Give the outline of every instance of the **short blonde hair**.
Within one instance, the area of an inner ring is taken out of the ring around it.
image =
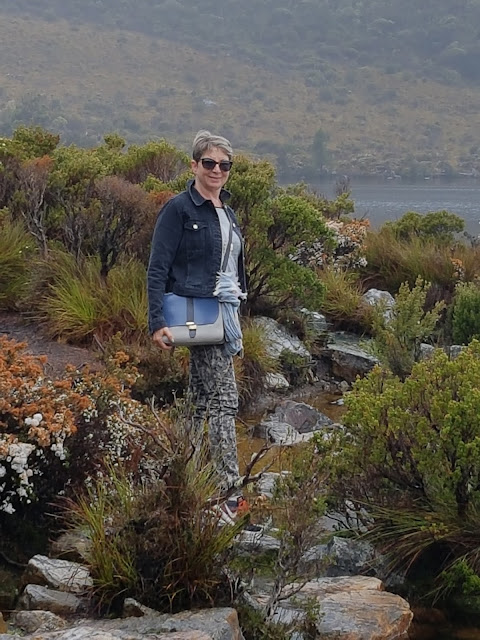
[[[214,148],[218,148],[224,151],[231,161],[233,157],[233,151],[230,141],[221,136],[212,134],[206,130],[200,130],[196,135],[193,142],[192,157],[197,162],[201,159],[204,153],[209,149]]]

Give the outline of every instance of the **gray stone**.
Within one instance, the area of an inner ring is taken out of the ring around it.
[[[385,320],[388,321],[392,319],[392,310],[395,305],[395,298],[387,291],[371,288],[362,297],[363,302],[371,306],[381,306]]]
[[[261,438],[268,439],[275,443],[285,445],[291,445],[309,440],[315,432],[332,425],[333,421],[321,412],[307,404],[303,403],[295,402],[291,400],[285,400],[277,405],[274,412],[270,415],[258,425],[254,428],[254,435]]]
[[[87,592],[93,585],[93,581],[87,568],[80,564],[66,560],[51,558],[41,555],[35,555],[29,560],[23,579],[23,584],[36,584],[47,585],[60,591],[81,594]]]
[[[315,311],[311,311],[305,308],[301,308],[300,311],[305,317],[309,328],[315,335],[322,335],[328,331],[328,323],[325,316],[320,313]]]
[[[267,389],[279,391],[286,390],[291,386],[288,381],[284,375],[279,373],[267,373],[265,377],[265,385]]]
[[[306,358],[311,359],[311,355],[306,348],[298,338],[289,332],[281,325],[276,321],[271,318],[265,317],[257,317],[253,319],[253,323],[263,329],[265,337],[267,354],[274,358],[278,359],[282,351],[288,351],[292,353]]]
[[[331,577],[342,576],[350,576],[367,573],[376,575],[375,568],[375,563],[376,555],[374,547],[369,543],[361,540],[333,537],[328,543],[315,546],[308,550],[304,555],[302,559],[302,566],[307,567],[315,566],[320,568],[322,575]]]
[[[41,631],[52,631],[62,629],[66,626],[65,620],[59,616],[49,611],[34,610],[30,611],[19,611],[14,613],[10,619],[11,624],[15,627],[20,629],[26,633],[33,633]]]
[[[63,631],[35,633],[31,636],[23,636],[29,640],[244,640],[238,621],[237,612],[231,608],[219,608],[196,611],[187,611],[174,615],[159,614],[110,620],[81,620]],[[11,640],[15,635],[7,635],[5,640]],[[0,640],[4,640],[1,634]]]
[[[322,578],[308,582],[304,585],[291,584],[290,591],[285,590],[286,599],[281,601],[275,610],[272,620],[278,623],[300,623],[305,617],[305,610],[301,608],[302,602],[310,608],[313,601],[319,604],[319,614],[316,620],[316,626],[319,637],[334,640],[400,640],[406,638],[413,615],[407,602],[398,596],[384,591],[382,582],[375,578],[360,576],[352,577]],[[259,605],[265,606],[268,602],[268,593],[251,595]]]
[[[378,359],[369,353],[360,343],[358,337],[342,333],[331,334],[333,341],[328,344],[326,348],[322,351],[322,357],[328,358],[330,362],[331,370],[332,375],[349,383],[354,382],[358,376],[363,377],[378,363]]]
[[[25,588],[19,599],[18,605],[20,609],[29,610],[38,610],[49,611],[59,615],[72,614],[82,610],[84,608],[84,604],[82,600],[73,594],[54,590],[40,585],[28,584]]]
[[[420,345],[419,360],[422,361],[431,358],[435,351],[435,347],[426,343],[421,343]]]
[[[451,359],[454,359],[458,357],[462,351],[463,351],[467,348],[463,345],[451,345],[449,349],[448,354]]]

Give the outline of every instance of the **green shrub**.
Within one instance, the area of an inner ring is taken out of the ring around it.
[[[480,491],[480,342],[474,341],[455,359],[451,359],[440,349],[430,359],[415,364],[411,374],[403,381],[378,367],[363,379],[356,382],[352,391],[346,398],[347,411],[344,417],[344,429],[335,431],[330,439],[317,439],[320,466],[329,476],[331,507],[345,509],[347,503],[356,505],[356,516],[369,528],[374,540],[392,554],[392,562],[406,566],[422,558],[428,550],[437,549],[437,564],[431,570],[438,574],[443,569],[442,560],[466,556],[470,565],[478,572],[478,538]]]
[[[468,344],[473,338],[480,339],[480,285],[477,283],[465,283],[457,286],[453,305],[452,324],[452,338],[455,344]]]
[[[438,244],[452,244],[455,239],[455,234],[463,231],[465,227],[465,221],[458,216],[445,210],[430,212],[423,215],[415,212],[407,212],[398,220],[390,222],[386,222],[384,226],[392,230],[396,237],[400,239],[408,239],[413,237],[434,239]]]
[[[419,277],[411,290],[407,283],[402,284],[396,298],[392,309],[385,313],[385,309],[379,304],[373,323],[374,338],[372,348],[375,355],[395,374],[403,378],[410,373],[414,362],[418,359],[421,342],[430,337],[437,323],[440,312],[444,306],[442,302],[437,303],[432,311],[428,312],[424,311],[426,297],[430,284],[423,282]]]

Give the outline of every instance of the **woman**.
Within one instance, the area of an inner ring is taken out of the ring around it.
[[[225,277],[234,283],[239,298],[244,298],[246,292],[242,236],[233,210],[225,204],[230,194],[223,188],[229,177],[233,153],[230,142],[224,138],[203,130],[198,132],[194,140],[191,167],[195,178],[188,183],[186,190],[169,201],[163,208],[158,218],[153,237],[148,273],[149,327],[154,342],[164,351],[172,349],[173,337],[163,315],[163,294],[170,292],[185,296],[210,297],[218,290],[221,267],[227,247],[231,225],[233,231]],[[234,375],[232,355],[242,349],[241,339],[219,345],[191,346],[189,387],[195,409],[193,424],[195,441],[202,436],[204,419],[208,414],[210,451],[217,468],[222,490],[227,491],[239,483],[239,470],[235,426],[235,419],[238,407],[238,394]]]

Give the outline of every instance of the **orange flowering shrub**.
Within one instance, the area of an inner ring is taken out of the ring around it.
[[[138,374],[129,366],[127,354],[117,353],[110,361],[106,370],[98,373],[81,372],[70,369],[63,380],[51,380],[43,373],[47,357],[25,354],[25,345],[0,336],[0,512],[11,514],[34,501],[45,505],[66,488],[73,489],[101,471],[106,460],[114,464],[120,462],[130,464],[131,470],[137,470],[147,449],[151,450],[149,423],[153,422],[149,410],[131,398],[129,389]]]

